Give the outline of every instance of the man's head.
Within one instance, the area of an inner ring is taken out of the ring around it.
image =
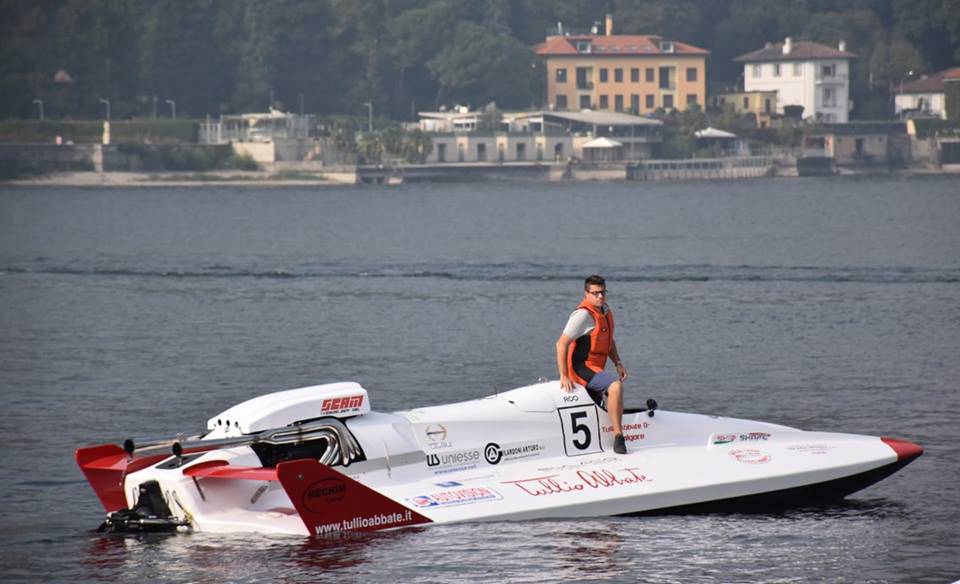
[[[598,308],[603,305],[606,299],[606,284],[604,278],[599,275],[591,275],[585,279],[584,286],[584,298],[594,306]]]

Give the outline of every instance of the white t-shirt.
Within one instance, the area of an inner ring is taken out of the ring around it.
[[[574,340],[583,336],[590,334],[595,327],[595,320],[588,309],[579,308],[572,312],[566,325],[563,330],[563,334],[569,338]],[[609,311],[605,303],[601,308],[601,312],[605,314]]]

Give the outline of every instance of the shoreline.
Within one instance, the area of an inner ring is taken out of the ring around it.
[[[270,171],[154,172],[113,172],[75,171],[71,172],[54,172],[42,175],[0,180],[0,186],[71,187],[205,187],[227,186],[232,187],[294,187],[313,186],[318,187],[366,185],[359,180],[356,172],[338,172],[317,174],[314,178],[305,173],[289,176]],[[891,170],[884,168],[852,168],[842,167],[834,174],[825,176],[845,177],[854,176],[947,176],[960,174],[960,165],[952,165],[946,168],[907,168]],[[563,182],[671,182],[697,180],[736,180],[731,178],[706,177],[667,178],[645,181],[630,181],[626,178],[582,178],[564,179]],[[767,176],[745,177],[741,180],[769,178],[799,178],[795,173],[778,173]],[[458,182],[480,182],[497,179],[464,176]],[[559,182],[548,177],[531,179],[543,182]]]

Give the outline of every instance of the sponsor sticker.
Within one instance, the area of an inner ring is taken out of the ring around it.
[[[772,434],[764,432],[751,432],[747,433],[743,433],[738,436],[739,440],[747,442],[752,441],[768,441],[771,435]]]
[[[333,414],[359,411],[364,401],[364,394],[359,395],[339,397],[335,398],[324,399],[321,408],[321,412],[325,414]]]
[[[799,444],[787,446],[787,450],[817,455],[827,454],[828,451],[835,447],[825,444]]]
[[[507,481],[501,484],[514,486],[527,495],[537,497],[580,492],[599,489],[617,488],[651,482],[653,479],[642,473],[638,468],[629,467],[620,469],[603,469],[591,470],[582,469],[572,473],[560,473]]]
[[[730,457],[739,462],[749,464],[763,464],[767,463],[771,460],[771,456],[759,450],[753,449],[736,449],[729,452]]]
[[[407,500],[417,508],[436,507],[469,504],[485,501],[501,500],[502,496],[497,492],[491,489],[484,487],[466,487],[459,489],[449,490],[408,498]]]
[[[342,502],[347,492],[347,485],[344,481],[334,478],[328,478],[316,482],[310,485],[308,489],[304,492],[302,499],[303,505],[309,510],[316,513],[322,513],[327,505],[336,504]]]
[[[427,466],[436,474],[440,474],[476,468],[477,464],[480,460],[480,450],[466,450],[462,451],[435,453],[426,453],[426,460]]]
[[[504,446],[492,442],[487,444],[484,450],[484,457],[487,462],[492,465],[496,465],[502,461],[510,461],[539,456],[546,448],[545,444],[535,442],[529,443],[515,443]]]
[[[409,510],[401,512],[389,513],[380,513],[368,516],[357,516],[352,518],[331,523],[319,524],[315,526],[314,531],[317,536],[337,534],[343,531],[351,531],[356,530],[386,528],[410,524],[413,520],[413,513]]]
[[[734,442],[736,439],[736,435],[730,434],[719,434],[714,436],[713,444],[716,445],[726,444]]]
[[[434,483],[438,486],[444,488],[449,488],[458,486],[462,486],[462,483],[455,481],[444,481],[446,482]]]
[[[446,427],[442,424],[432,424],[427,426],[424,430],[428,448],[432,450],[438,450],[452,447],[452,443],[447,440],[448,432]]]

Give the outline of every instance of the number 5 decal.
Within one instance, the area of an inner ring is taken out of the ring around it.
[[[588,406],[577,406],[558,409],[564,440],[565,452],[567,456],[575,456],[592,453],[601,452],[599,422],[597,408],[593,405]]]

